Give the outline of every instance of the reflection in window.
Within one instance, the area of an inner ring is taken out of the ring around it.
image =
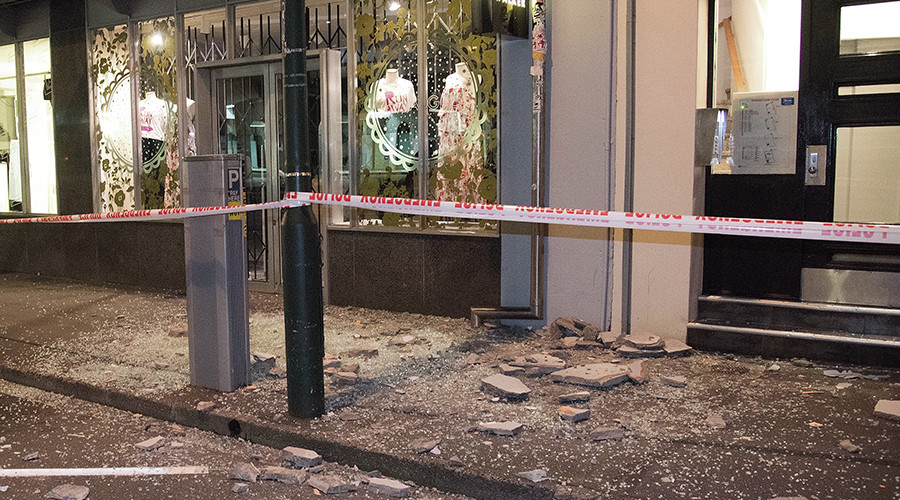
[[[895,51],[900,51],[900,1],[846,6],[841,6],[840,37],[840,54],[868,54]]]
[[[57,213],[57,190],[54,145],[53,116],[51,102],[52,88],[50,78],[50,44],[48,38],[23,42],[25,79],[25,107],[27,115],[27,127],[26,134],[28,146],[28,174],[30,211],[34,213]]]
[[[895,224],[900,222],[900,126],[880,126],[878,127],[842,127],[837,129],[835,169],[834,222],[881,223]]]
[[[0,46],[0,212],[22,211],[21,169],[19,136],[16,104],[17,98],[15,45]]]

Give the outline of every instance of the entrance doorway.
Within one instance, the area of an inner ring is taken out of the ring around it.
[[[244,155],[243,178],[245,202],[249,204],[277,201],[283,197],[284,133],[283,69],[280,56],[266,58],[261,62],[214,66],[198,67],[199,84],[197,94],[198,150],[202,152]],[[322,172],[341,170],[342,158],[341,107],[342,83],[340,51],[324,49],[308,51],[307,68],[310,145],[310,164],[319,171],[318,179],[328,179]],[[246,215],[248,275],[251,291],[276,292],[281,288],[280,210],[250,211]],[[327,188],[322,181],[318,181],[321,188]],[[320,227],[324,233],[326,227],[323,222]]]

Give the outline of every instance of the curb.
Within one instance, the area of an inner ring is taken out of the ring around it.
[[[290,430],[287,425],[276,425],[257,419],[235,418],[223,409],[215,409],[211,412],[202,412],[182,404],[170,404],[120,392],[105,389],[85,383],[16,369],[0,365],[0,378],[18,384],[60,394],[146,416],[228,436],[242,438],[254,443],[280,449],[290,445],[313,449],[328,461],[357,466],[362,470],[378,470],[391,477],[412,481],[418,485],[485,500],[552,500],[555,493],[550,489],[539,486],[530,486],[465,472],[384,453],[376,452],[310,436],[304,433]]]

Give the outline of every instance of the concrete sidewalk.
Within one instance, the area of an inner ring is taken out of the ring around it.
[[[810,498],[900,498],[900,422],[873,415],[878,400],[900,400],[900,374],[897,370],[820,365],[695,353],[688,357],[646,359],[647,383],[628,382],[602,389],[552,381],[550,376],[519,377],[532,392],[520,401],[483,392],[481,379],[499,372],[502,364],[522,356],[552,355],[570,367],[596,363],[626,364],[633,361],[599,344],[564,345],[554,333],[502,328],[473,328],[464,320],[349,308],[326,307],[326,350],[343,369],[358,376],[329,374],[326,389],[328,415],[312,420],[298,420],[286,414],[286,385],[277,368],[284,366],[280,296],[251,295],[251,351],[273,353],[277,366],[271,376],[261,363],[253,386],[226,394],[189,386],[183,297],[149,293],[4,273],[0,277],[0,377],[16,382],[279,448],[291,445],[314,449],[330,460],[456,493],[486,499],[575,498],[765,498],[799,496]],[[590,419],[576,423],[559,417],[560,394],[588,391],[590,400],[569,406],[590,410]],[[524,429],[514,436],[500,436],[477,431],[481,422],[519,421]],[[836,378],[825,375],[830,369],[849,370],[871,378]],[[517,474],[538,469],[549,477],[536,483]],[[845,439],[862,448],[853,454],[838,444]],[[212,411],[198,411],[197,405],[204,400],[216,403]],[[602,428],[612,428],[613,439],[602,439]],[[669,379],[680,375],[687,379],[684,387]]]

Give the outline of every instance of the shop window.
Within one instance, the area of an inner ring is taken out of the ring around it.
[[[49,39],[45,38],[0,47],[0,212],[57,213],[57,190],[53,133],[52,88],[50,77],[50,54]]]
[[[497,199],[496,134],[496,38],[473,34],[469,2],[458,0],[415,1],[366,0],[355,3],[355,40],[359,41],[357,67],[356,123],[358,168],[355,172],[358,195],[430,199],[492,204]],[[437,218],[421,218],[401,214],[359,211],[359,225],[415,227],[466,229],[493,227],[493,223]]]

